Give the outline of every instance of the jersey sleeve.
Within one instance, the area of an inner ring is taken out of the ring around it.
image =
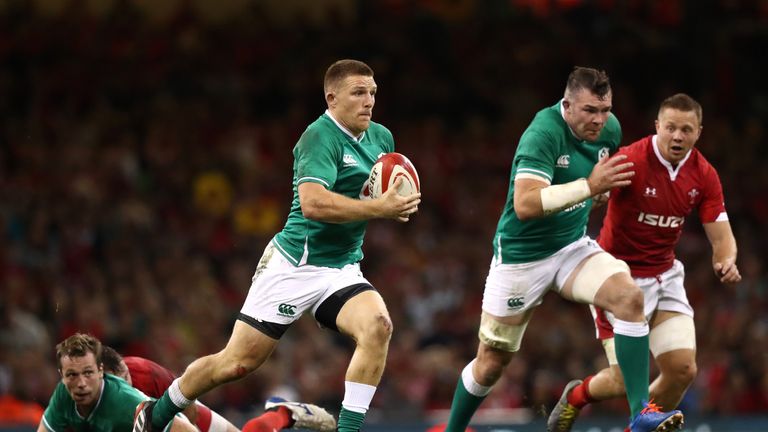
[[[68,422],[64,414],[70,405],[73,405],[66,402],[70,399],[63,384],[59,382],[54,391],[50,399],[49,404],[44,413],[42,421],[47,430],[54,432],[64,432],[68,425]]]
[[[555,151],[554,141],[547,135],[541,132],[529,131],[522,136],[519,143],[515,157],[516,172],[515,173],[515,179],[537,177],[551,185],[554,171]]]
[[[711,165],[707,164],[704,173],[704,184],[707,185],[702,194],[702,198],[698,210],[700,219],[702,224],[721,221],[727,221],[728,219],[724,203],[724,197],[719,176],[716,171]]]
[[[338,172],[337,160],[341,160],[340,147],[333,145],[329,137],[325,136],[316,129],[308,128],[299,140],[295,148],[296,170],[297,185],[306,182],[312,182],[321,184],[330,190],[335,183]]]

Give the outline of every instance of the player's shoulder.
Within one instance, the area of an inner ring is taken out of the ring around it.
[[[66,401],[72,401],[71,397],[65,386],[60,380],[55,387],[51,399],[53,401],[65,402]]]
[[[129,384],[123,379],[110,374],[104,374],[104,391],[103,398],[111,400],[117,400],[140,401],[150,399],[147,395]]]
[[[379,134],[389,135],[391,136],[392,134],[390,130],[385,126],[382,124],[377,122],[371,121],[368,129],[367,132]]]
[[[520,145],[524,146],[528,143],[533,145],[538,148],[542,143],[554,143],[562,141],[562,138],[568,134],[567,125],[560,112],[558,103],[557,105],[545,108],[537,112],[531,122],[523,133],[520,139]]]
[[[608,132],[612,134],[616,134],[621,135],[621,125],[617,116],[613,112],[609,112],[604,129]]]
[[[544,108],[537,112],[528,128],[531,131],[536,131],[544,133],[560,132],[566,128],[567,126],[560,110],[560,101],[556,105]]]
[[[307,127],[302,135],[302,138],[308,137],[317,138],[323,137],[326,138],[336,135],[338,127],[326,112],[311,123]]]
[[[298,141],[296,147],[306,152],[320,148],[334,148],[338,151],[340,151],[345,140],[343,133],[339,128],[327,114],[323,114],[316,120],[307,126]]]
[[[710,178],[719,176],[716,169],[703,154],[695,147],[691,149],[691,153],[689,157],[689,162],[685,164],[688,165],[693,169],[697,171],[701,176]]]
[[[156,370],[160,369],[165,370],[165,368],[153,361],[142,357],[134,356],[125,356],[123,359],[127,366],[130,371],[147,370]]]
[[[639,139],[627,145],[623,146],[619,148],[619,153],[624,154],[630,157],[635,157],[647,155],[652,152],[652,135],[650,135]]]

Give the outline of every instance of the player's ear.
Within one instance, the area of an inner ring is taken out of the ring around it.
[[[327,91],[325,96],[326,102],[329,108],[331,108],[335,107],[336,103],[336,98],[335,94],[332,90],[328,90],[330,91]]]

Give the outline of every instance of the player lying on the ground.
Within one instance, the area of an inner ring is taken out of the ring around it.
[[[282,429],[297,428],[324,431],[331,431],[335,429],[335,419],[324,408],[311,404],[291,402],[278,398],[270,398],[265,405],[266,412],[246,423],[242,432],[271,432]],[[104,346],[102,356],[104,372],[118,376],[147,395],[156,398],[162,395],[176,377],[170,370],[150,360],[141,357],[131,356],[123,357],[111,347]],[[239,432],[238,428],[219,414],[198,401],[186,408],[183,412],[198,428],[202,432]]]
[[[134,414],[137,406],[150,398],[121,379],[109,374],[104,373],[102,361],[102,343],[91,335],[77,333],[61,342],[56,347],[57,364],[61,379],[52,396],[38,427],[37,432],[129,432],[133,429]],[[183,415],[175,416],[165,429],[166,432],[197,432],[196,428]]]

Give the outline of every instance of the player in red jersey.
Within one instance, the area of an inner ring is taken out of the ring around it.
[[[335,430],[335,419],[323,409],[315,405],[290,402],[272,397],[266,404],[267,411],[262,415],[247,422],[242,432],[273,432],[294,427],[315,430],[334,430],[324,426],[332,424]],[[122,378],[134,387],[150,397],[159,398],[176,377],[170,370],[150,360],[141,357],[129,356],[123,357],[109,346],[103,346],[102,359],[104,371]],[[185,409],[183,413],[202,432],[241,432],[236,426],[200,402],[196,402]]]
[[[696,346],[693,313],[684,288],[684,269],[682,263],[675,259],[674,248],[680,238],[684,222],[693,210],[697,211],[713,250],[712,261],[713,270],[722,283],[735,283],[742,280],[736,265],[737,248],[725,208],[721,184],[717,172],[694,146],[699,138],[702,128],[702,109],[698,102],[684,94],[677,94],[661,102],[656,123],[656,135],[649,136],[621,149],[619,153],[627,155],[636,173],[630,186],[612,191],[598,242],[605,250],[628,264],[634,279],[644,292],[646,317],[650,324],[650,348],[661,374],[650,386],[650,396],[664,411],[676,408],[696,374],[695,350]],[[617,364],[613,341],[612,317],[608,312],[593,308],[598,338],[602,340],[609,361],[610,367],[584,379],[569,382],[548,420],[548,431],[569,432],[581,408],[589,403],[624,396],[623,378]]]

